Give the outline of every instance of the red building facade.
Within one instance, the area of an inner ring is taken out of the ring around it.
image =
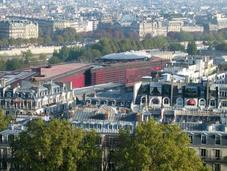
[[[132,84],[138,81],[144,76],[150,76],[152,71],[160,71],[163,67],[163,66],[170,61],[166,60],[163,60],[159,58],[155,58],[155,59],[148,61],[142,61],[123,63],[119,63],[97,68],[93,68],[91,71],[91,83],[92,85],[108,83],[109,82],[119,83],[126,84]]]

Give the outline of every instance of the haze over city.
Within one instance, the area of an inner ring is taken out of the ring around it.
[[[0,171],[7,171],[183,171],[227,171],[227,0],[64,0],[0,0]]]

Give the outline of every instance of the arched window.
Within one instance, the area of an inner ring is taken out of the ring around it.
[[[159,104],[160,102],[158,98],[154,98],[153,100],[152,98],[152,103],[155,104]]]
[[[201,107],[202,106],[205,106],[206,104],[206,103],[205,99],[200,99],[199,103]]]
[[[164,99],[164,104],[167,105],[169,104],[169,99],[167,98]]]
[[[177,106],[183,106],[183,99],[181,98],[177,98],[176,102]]]

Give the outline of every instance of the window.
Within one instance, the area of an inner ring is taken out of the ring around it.
[[[193,143],[193,135],[189,135],[189,139],[191,144]]]
[[[220,150],[215,150],[215,158],[219,158],[218,159],[221,157]]]
[[[205,106],[206,104],[205,100],[203,99],[201,99],[200,102],[200,106]]]
[[[155,104],[159,104],[160,103],[159,99],[155,98],[156,99],[152,99],[152,103]]]
[[[164,100],[164,104],[166,105],[169,104],[169,101],[166,97]]]
[[[223,107],[227,107],[227,101],[223,101],[222,104]]]
[[[215,138],[215,144],[220,145],[221,143],[221,139],[219,135],[216,135]]]
[[[13,134],[9,134],[11,135],[8,135],[8,142],[11,143],[12,143],[14,139],[14,135]]]
[[[206,144],[207,143],[207,139],[206,135],[201,135],[201,142],[202,144]]]
[[[182,98],[178,98],[176,103],[177,103],[178,106],[183,106],[183,99]]]
[[[214,171],[221,171],[221,165],[219,164],[214,164]]]
[[[216,104],[215,105],[215,100],[211,100],[210,102],[210,106],[215,106]]]
[[[201,155],[200,153],[201,157],[206,157],[207,153],[207,150],[205,149],[201,149]]]

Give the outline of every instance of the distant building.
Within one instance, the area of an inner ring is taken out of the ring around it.
[[[201,81],[203,77],[207,77],[212,75],[213,74],[217,71],[217,66],[215,65],[213,60],[206,56],[205,57],[197,56],[185,56],[187,57],[177,58],[173,60],[172,59],[172,64],[171,64],[166,67],[165,67],[163,71],[166,72],[175,74],[187,77],[187,80],[193,82],[199,82]]]
[[[74,96],[71,83],[67,84],[56,82],[48,82],[41,84],[35,84],[31,82],[23,82],[22,84],[15,87],[7,86],[1,86],[0,91],[0,105],[3,110],[8,114],[23,115],[41,115],[39,116],[55,114],[53,115],[62,114],[68,110],[72,105],[74,101]]]
[[[78,21],[80,22],[67,20],[63,20],[61,21],[53,21],[53,32],[57,30],[62,30],[67,28],[71,28],[75,29],[77,33],[82,33],[91,32],[97,29],[97,21]]]
[[[25,39],[38,38],[39,29],[38,28],[38,24],[34,23],[30,21],[24,20],[2,20],[4,21],[0,21],[0,38],[12,39],[16,39],[20,38]]]
[[[168,32],[180,32],[184,24],[184,22],[182,21],[169,21],[168,24],[167,28]]]
[[[222,29],[226,29],[227,27],[227,17],[223,16],[225,15],[220,14],[216,14],[214,17],[214,22],[213,22],[209,24],[208,23],[208,27],[209,31],[217,31]]]
[[[169,21],[167,27],[168,34],[170,32],[193,32],[191,33],[196,32],[204,32],[204,27],[196,25],[186,25],[185,26],[184,21],[180,20],[171,20],[173,21]]]
[[[144,38],[149,35],[152,37],[161,36],[167,36],[167,32],[166,27],[165,29],[162,25],[162,22],[158,21],[144,21],[140,23],[139,22],[138,29],[139,37],[142,38]]]
[[[193,26],[183,26],[181,30],[181,31],[186,32],[196,33],[196,32],[200,33],[198,32],[204,32],[204,27],[195,25]]]

